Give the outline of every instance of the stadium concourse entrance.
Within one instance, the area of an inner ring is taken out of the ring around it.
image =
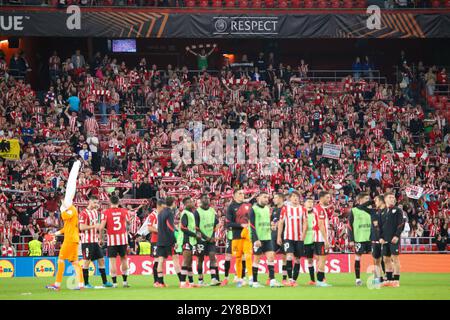
[[[439,39],[282,39],[149,39],[138,38],[135,42],[135,52],[113,52],[114,47],[111,42],[116,39],[94,38],[78,38],[28,37],[20,38],[18,48],[9,48],[7,38],[0,36],[0,48],[6,55],[7,62],[16,50],[23,50],[33,70],[29,79],[33,87],[38,90],[48,88],[48,59],[56,49],[61,59],[67,59],[79,48],[88,62],[97,51],[118,59],[118,63],[125,61],[128,66],[135,66],[142,57],[146,57],[148,63],[157,65],[159,69],[165,69],[168,64],[181,66],[185,65],[192,70],[196,69],[196,58],[185,51],[187,46],[203,44],[203,45],[216,43],[218,47],[209,59],[209,69],[220,69],[224,64],[226,57],[232,59],[236,62],[240,62],[245,53],[250,61],[254,60],[260,52],[264,52],[267,56],[270,52],[274,53],[276,63],[282,62],[296,68],[303,58],[308,65],[310,70],[350,70],[353,62],[358,55],[362,58],[367,55],[372,61],[376,69],[382,70],[381,76],[386,77],[390,82],[395,80],[395,66],[400,64],[400,55],[401,49],[405,51],[408,63],[422,61],[426,67],[432,62],[437,65],[450,65],[450,42]],[[124,49],[133,51],[133,42]],[[16,39],[10,39],[12,44]]]

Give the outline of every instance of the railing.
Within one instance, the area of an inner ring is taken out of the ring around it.
[[[427,86],[425,85],[426,98],[427,106],[432,108],[435,110],[449,111],[450,109],[448,106],[450,103],[446,102],[450,100],[450,84],[435,84],[434,87],[433,92],[431,95],[430,93]],[[441,98],[444,97],[444,99]]]
[[[438,251],[436,244],[433,243],[434,237],[401,237],[401,249],[402,253],[444,253],[442,252],[448,253],[448,250]],[[433,250],[434,247],[436,250]],[[447,244],[446,247],[447,250]]]
[[[323,80],[334,79],[335,82],[337,79],[341,79],[349,75],[353,75],[357,72],[360,76],[360,78],[367,80],[374,79],[387,79],[380,76],[380,70],[362,70],[360,71],[348,70],[308,70],[308,78],[315,79],[325,79]]]

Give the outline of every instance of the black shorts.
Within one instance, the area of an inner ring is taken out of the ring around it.
[[[231,244],[232,240],[226,239],[226,243],[225,252],[227,254],[232,254],[232,246]]]
[[[321,256],[329,254],[328,253],[326,249],[325,251],[325,246],[324,242],[315,242],[314,245],[314,254],[317,255]]]
[[[284,247],[283,245],[278,245],[277,240],[278,239],[272,239],[273,247],[275,252],[281,254],[285,254]]]
[[[253,242],[253,253],[257,255],[260,255],[267,252],[274,251],[273,243],[272,240],[263,240],[259,242],[261,242],[261,246],[257,248],[255,246],[255,242]]]
[[[388,243],[383,244],[382,247],[382,255],[388,257],[389,257],[392,255],[399,255],[399,243],[397,242],[396,244]]]
[[[173,256],[175,253],[173,246],[158,246],[156,249],[156,256],[159,257],[168,258],[169,256]]]
[[[121,257],[125,257],[127,253],[127,245],[117,245],[115,246],[108,246],[108,257],[113,258],[117,257],[118,254]]]
[[[308,259],[312,259],[314,255],[314,243],[310,243],[312,244],[308,244],[304,245],[304,254]]]
[[[303,241],[285,240],[284,243],[284,251],[286,254],[293,253],[296,258],[299,258],[303,256],[304,254],[304,245]]]
[[[98,243],[86,243],[82,244],[82,255],[84,260],[88,260],[93,261],[100,259],[104,257],[103,253]]]
[[[366,254],[370,252],[371,252],[371,242],[367,241],[368,242],[355,242],[355,253],[358,254]]]
[[[192,245],[188,242],[185,242],[181,247],[181,252],[184,251],[191,251],[192,253],[193,249],[194,251],[195,245]],[[180,250],[176,250],[177,252]]]
[[[196,256],[203,256],[208,255],[211,253],[216,253],[216,247],[214,243],[208,242],[200,242],[195,246],[193,251]]]
[[[382,245],[379,243],[372,243],[371,248],[372,256],[374,259],[378,259],[381,258],[382,252]]]
[[[156,243],[151,243],[151,255],[152,257],[156,257],[156,253],[157,247]]]

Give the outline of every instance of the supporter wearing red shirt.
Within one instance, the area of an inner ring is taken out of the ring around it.
[[[440,72],[438,73],[437,74],[437,83],[441,85],[446,85],[448,82],[448,76],[445,68],[442,68]]]
[[[45,202],[44,205],[44,209],[48,212],[53,212],[53,213],[59,210],[59,200],[60,202],[59,196],[55,195],[55,193],[53,192],[51,193],[50,193],[49,197],[47,197]]]
[[[98,192],[98,187],[99,189],[101,185],[101,181],[97,175],[93,175],[91,180],[90,180],[88,185],[90,188],[90,194],[96,196],[98,196],[99,190]]]

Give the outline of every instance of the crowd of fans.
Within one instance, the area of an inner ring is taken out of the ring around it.
[[[49,59],[50,86],[47,93],[37,94],[4,59],[0,57],[0,139],[18,139],[21,145],[20,160],[0,159],[0,238],[2,242],[2,255],[13,255],[22,236],[38,235],[43,242],[44,255],[54,255],[57,249],[45,240],[44,234],[61,226],[59,206],[70,167],[75,159],[82,159],[83,166],[79,177],[75,202],[81,211],[89,195],[95,194],[106,206],[109,194],[116,193],[134,214],[130,234],[133,239],[142,222],[152,209],[156,198],[171,195],[180,199],[187,195],[195,197],[208,192],[220,218],[220,226],[216,233],[218,245],[225,245],[224,211],[231,198],[233,188],[242,187],[251,200],[259,190],[288,193],[293,188],[305,195],[316,196],[321,189],[333,193],[333,202],[328,211],[334,252],[348,252],[347,217],[358,192],[367,191],[373,196],[394,190],[408,222],[403,235],[411,237],[433,237],[446,244],[450,230],[448,170],[449,139],[448,120],[438,112],[424,108],[420,93],[408,95],[399,84],[389,85],[376,80],[364,72],[355,77],[350,75],[333,82],[320,82],[308,77],[309,66],[303,61],[297,66],[286,66],[273,55],[258,54],[253,61],[244,55],[241,63],[227,64],[217,73],[190,72],[187,66],[177,67],[170,65],[162,70],[143,59],[130,66],[112,57],[98,53],[89,62],[78,49],[71,57],[63,58],[55,52]],[[176,129],[183,128],[192,131],[192,121],[201,121],[205,129],[280,129],[279,172],[269,175],[256,164],[173,164],[171,157],[171,134]],[[324,143],[341,146],[339,159],[322,157]],[[410,198],[406,193],[408,185],[425,189],[419,199]],[[204,50],[196,55],[202,67],[207,69],[207,56]],[[421,77],[412,77],[412,81],[421,81]],[[415,244],[415,239],[408,239],[408,243]],[[12,59],[21,59],[21,54]]]

